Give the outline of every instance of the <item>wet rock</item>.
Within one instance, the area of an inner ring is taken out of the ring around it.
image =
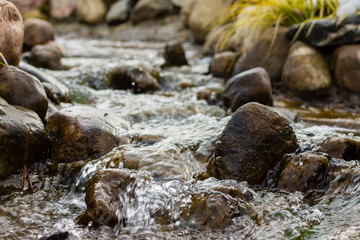
[[[130,17],[131,21],[134,23],[138,23],[142,21],[147,20],[153,19],[160,15],[161,14],[168,12],[172,10],[172,5],[170,1],[168,0],[139,0],[139,1],[134,7],[131,12]]]
[[[31,19],[27,19],[24,23],[24,44],[30,47],[40,44],[44,44],[49,41],[53,41],[54,39],[54,31],[53,27],[50,22],[44,20],[32,18]]]
[[[119,195],[123,195],[126,194],[126,189],[129,184],[133,184],[136,179],[136,171],[127,169],[112,169],[110,170],[103,170],[98,172],[91,178],[87,184],[87,187],[85,201],[87,206],[87,210],[80,218],[79,223],[87,225],[91,221],[97,225],[107,225],[113,227],[118,223],[118,217],[115,213],[123,208],[123,202],[120,201]]]
[[[167,44],[165,47],[164,57],[165,61],[165,66],[177,66],[188,65],[188,63],[186,59],[185,52],[181,43],[182,42],[174,42]]]
[[[221,230],[226,228],[231,222],[233,218],[244,214],[243,206],[240,206],[239,202],[234,198],[226,194],[217,193],[204,196],[198,196],[192,199],[192,204],[189,210],[187,224],[188,227],[195,228],[200,230],[205,231]]]
[[[20,69],[34,76],[40,80],[43,85],[46,92],[48,98],[55,103],[58,104],[61,102],[71,102],[71,98],[69,89],[55,78],[52,76],[46,73],[41,71],[33,66],[24,62],[21,62],[19,68],[20,66]]]
[[[196,42],[201,43],[205,41],[206,37],[210,30],[211,26],[217,18],[219,16],[230,7],[232,0],[222,0],[202,1],[200,0],[195,3],[191,11],[188,21],[188,25],[191,32]]]
[[[281,79],[284,64],[289,52],[290,46],[289,41],[285,38],[285,34],[288,28],[280,28],[277,34],[274,42],[274,29],[271,29],[265,32],[264,36],[261,37],[259,41],[244,54],[239,58],[234,67],[233,74],[241,73],[243,71],[248,70],[255,67],[263,67],[268,73],[272,81],[280,81]]]
[[[5,0],[0,0],[1,9],[0,14],[0,51],[4,56],[10,65],[18,66],[20,61],[22,51],[24,30],[22,21],[22,17],[20,13],[15,6],[11,3]],[[0,61],[2,62],[2,58]]]
[[[62,68],[61,59],[61,55],[59,51],[54,47],[49,45],[37,45],[32,48],[29,59],[29,63],[37,67],[40,67],[55,70],[61,70]]]
[[[336,58],[335,75],[337,83],[344,88],[351,91],[355,93],[360,93],[360,53],[360,44],[354,44],[352,45],[347,45],[339,47],[335,51]]]
[[[65,19],[71,16],[71,15],[74,11],[78,0],[50,0],[50,16],[56,19]]]
[[[57,233],[47,237],[41,237],[40,240],[64,240],[68,239],[69,233],[70,232],[60,232],[58,233]]]
[[[45,91],[39,80],[35,77],[13,66],[8,66],[0,69],[0,96],[4,98],[9,104],[21,106],[27,108],[36,112],[42,120],[44,120],[48,107],[48,99],[46,95]]]
[[[131,0],[119,0],[112,4],[106,16],[106,22],[110,24],[119,23],[126,21],[128,18],[129,13],[131,9]]]
[[[190,16],[192,10],[195,4],[198,0],[183,0],[182,7],[180,13],[180,17],[182,22],[185,27],[188,27],[188,20]]]
[[[316,95],[323,94],[327,92],[331,86],[331,78],[329,70],[326,62],[322,55],[315,49],[303,43],[298,41],[293,44],[290,50],[289,55],[285,63],[283,71],[283,75],[282,82],[286,85],[290,92],[297,95]]]
[[[233,68],[238,57],[238,56],[235,52],[229,51],[224,52],[215,54],[212,60],[210,67],[210,72],[213,76],[223,78],[228,77],[232,74]]]
[[[25,13],[35,9],[43,5],[44,4],[44,0],[9,0],[9,2],[12,2],[17,8],[20,12],[21,14],[25,14]]]
[[[134,93],[141,93],[150,91],[154,91],[160,89],[160,86],[156,79],[146,70],[141,68],[126,66],[121,66],[110,73],[110,86],[116,89],[122,89],[124,90],[129,89],[133,89]]]
[[[246,181],[250,184],[257,184],[263,181],[268,171],[274,167],[281,159],[285,154],[294,152],[298,146],[296,135],[286,118],[271,108],[257,103],[247,103],[238,109],[233,115],[223,131],[219,141],[216,146],[214,168],[214,172],[219,179],[234,179],[240,181]]]
[[[233,112],[234,112],[242,105],[249,102],[258,102],[262,104],[268,105],[272,105],[272,91],[270,79],[265,69],[261,68],[256,68],[243,72],[232,77],[226,84],[225,89],[223,95],[224,100],[224,104],[226,107],[230,107]]]
[[[327,153],[330,157],[335,158],[341,158],[345,160],[360,160],[360,142],[353,139],[347,138],[334,137],[321,144],[318,151]]]
[[[107,8],[106,7],[105,3],[101,0],[78,0],[76,6],[76,10],[77,18],[79,21],[91,24],[96,24],[102,22],[105,16]]]
[[[128,127],[128,123],[107,111],[86,106],[73,106],[59,111],[50,116],[46,128],[48,134],[48,138],[50,146],[50,154],[52,159],[56,162],[69,162],[102,156],[110,151],[120,143],[120,138],[121,130]]]
[[[292,40],[296,34],[300,34],[297,39],[310,45],[318,47],[331,46],[336,46],[348,44],[357,43],[360,41],[360,32],[358,27],[360,23],[360,14],[355,14],[344,18],[339,18],[337,19],[331,18],[319,20],[309,21],[303,26],[301,25],[297,25],[290,28],[286,36],[290,40]],[[301,32],[298,31],[301,26]],[[310,29],[312,31],[308,34]]]
[[[325,183],[326,178],[326,174],[328,171],[329,164],[329,159],[325,155],[321,153],[309,152],[304,152],[288,158],[286,161],[288,161],[281,174],[277,187],[283,189],[290,191],[300,191],[305,192],[309,190],[314,189],[321,186]]]
[[[14,173],[26,163],[28,163],[39,160],[44,149],[46,141],[44,127],[43,123],[35,112],[21,107],[14,107],[8,104],[4,99],[0,98],[0,149],[1,153],[0,158],[0,177],[6,177]]]

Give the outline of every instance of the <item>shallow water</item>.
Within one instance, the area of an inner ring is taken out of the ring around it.
[[[197,47],[186,42],[185,47],[191,66],[161,70],[160,65],[164,62],[160,55],[165,43],[147,42],[119,42],[104,40],[59,37],[57,41],[64,50],[63,64],[69,69],[62,71],[47,71],[69,87],[76,104],[87,104],[100,109],[105,109],[123,118],[131,127],[122,133],[122,144],[103,157],[83,161],[77,166],[58,166],[60,174],[45,171],[36,171],[31,175],[36,192],[22,188],[22,175],[14,175],[0,183],[0,239],[36,239],[59,232],[69,231],[69,239],[356,239],[360,237],[360,190],[358,186],[360,179],[360,167],[357,160],[347,162],[341,159],[332,159],[333,170],[329,174],[329,187],[306,195],[298,192],[292,193],[268,187],[249,187],[246,183],[229,180],[205,179],[206,167],[213,155],[216,141],[229,119],[224,110],[196,99],[196,92],[203,89],[222,89],[221,80],[212,79],[207,73],[209,59],[199,59]],[[136,194],[120,196],[125,207],[117,212],[119,219],[127,219],[126,225],[120,224],[114,228],[104,227],[96,228],[77,224],[77,218],[87,209],[84,201],[86,181],[96,172],[108,168],[129,168],[138,170],[138,181],[128,190]],[[360,140],[356,123],[360,115],[341,111],[325,111],[303,105],[294,107],[277,100],[275,105],[280,109],[289,109],[303,117],[304,121],[293,121],[293,125],[300,144],[300,151],[316,150],[319,144],[334,136],[348,137]],[[224,231],[201,231],[194,228],[180,214],[190,207],[193,197],[219,193],[221,188],[237,189],[243,196],[234,198],[246,210],[241,216],[235,217]],[[107,89],[107,72],[121,64],[151,66],[160,72],[162,90],[152,94],[134,94],[129,91]],[[155,216],[160,213],[164,220],[159,222]],[[61,109],[72,104],[61,104]],[[346,123],[347,119],[352,119],[351,125]],[[266,184],[271,187],[271,177]],[[143,181],[144,175],[149,180]]]

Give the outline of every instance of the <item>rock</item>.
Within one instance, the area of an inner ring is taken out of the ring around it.
[[[109,152],[120,143],[120,138],[121,130],[128,127],[128,123],[107,111],[86,106],[75,106],[63,109],[51,115],[48,120],[46,128],[48,135],[51,158],[57,162],[70,162],[99,157]]]
[[[190,15],[191,11],[193,8],[195,4],[198,0],[183,0],[182,7],[180,13],[181,20],[184,26],[187,27],[188,27],[188,22]]]
[[[347,138],[334,137],[321,144],[318,151],[327,153],[330,157],[335,158],[341,158],[345,160],[360,160],[360,142],[353,139]]]
[[[48,107],[48,100],[45,91],[40,82],[37,78],[13,66],[8,66],[0,69],[0,96],[4,98],[9,104],[21,106],[27,108],[36,112],[43,121],[45,118]]]
[[[218,77],[223,78],[228,77],[232,74],[233,68],[238,57],[238,56],[235,52],[229,51],[224,52],[218,53],[214,55],[210,66],[210,72],[214,77]]]
[[[217,17],[227,11],[231,4],[232,0],[220,0],[202,1],[200,0],[195,3],[191,11],[188,21],[188,25],[191,32],[196,42],[201,43],[205,41],[206,37],[210,30],[212,24],[216,21]]]
[[[0,14],[0,51],[4,56],[9,64],[14,66],[18,66],[20,61],[22,51],[24,30],[23,26],[22,17],[20,13],[15,6],[11,3],[5,0],[0,0],[1,9]],[[0,60],[2,63],[2,58]]]
[[[30,47],[40,44],[44,44],[49,41],[53,41],[54,39],[54,31],[53,27],[50,22],[44,20],[32,18],[33,19],[27,19],[24,23],[24,44]]]
[[[136,179],[136,171],[127,169],[111,169],[107,170],[101,170],[92,177],[87,184],[87,187],[85,200],[87,207],[86,211],[79,220],[80,223],[87,225],[91,221],[97,225],[107,225],[113,227],[118,223],[118,217],[115,213],[123,208],[123,202],[121,202],[119,196],[127,194],[126,188],[127,188],[129,184],[133,184]]]
[[[284,168],[281,174],[277,187],[283,189],[290,191],[298,191],[305,192],[309,190],[314,189],[325,184],[326,176],[328,169],[330,163],[328,158],[324,154],[312,152],[304,152],[288,158],[287,161],[289,161]]]
[[[9,0],[9,2],[12,2],[17,8],[20,12],[21,14],[25,14],[25,13],[35,9],[43,5],[44,5],[44,0]]]
[[[64,240],[68,239],[69,233],[70,232],[60,232],[58,233],[57,233],[47,237],[45,236],[46,237],[42,237],[38,240]]]
[[[327,65],[322,55],[315,49],[301,42],[297,41],[292,46],[290,50],[289,55],[285,63],[283,70],[283,76],[282,80],[291,93],[298,95],[314,95],[323,94],[327,92],[331,86],[331,76]]]
[[[49,45],[37,45],[32,48],[29,59],[29,63],[36,67],[46,68],[48,69],[57,70],[61,70],[62,68],[61,59],[61,55],[59,51],[54,47]]]
[[[46,20],[47,18],[47,16],[38,9],[34,9],[29,11],[24,14],[23,15],[23,21],[25,21],[29,19],[34,18]]]
[[[101,0],[78,0],[76,6],[76,10],[77,18],[79,21],[91,24],[96,24],[102,22],[106,14],[106,10],[107,10],[105,3]]]
[[[20,69],[34,76],[40,80],[43,85],[43,87],[45,83],[46,89],[44,86],[48,98],[55,103],[58,104],[61,102],[71,102],[71,98],[69,89],[55,78],[47,73],[43,72],[36,68],[31,65],[24,62],[21,62],[19,68],[20,66]]]
[[[124,90],[129,89],[133,89],[134,93],[141,93],[150,91],[154,91],[160,89],[160,86],[156,79],[147,71],[143,69],[135,67],[126,66],[122,66],[117,68],[110,73],[110,86],[116,89],[122,89]]]
[[[126,21],[128,18],[129,13],[131,9],[131,1],[129,0],[120,0],[111,5],[111,6],[106,16],[106,22],[110,24],[119,23]]]
[[[233,74],[237,74],[255,67],[263,67],[268,73],[271,81],[280,81],[282,76],[283,66],[288,55],[290,46],[289,41],[285,38],[285,34],[288,28],[279,28],[275,41],[274,40],[274,31],[276,31],[272,28],[265,32],[258,42],[239,58],[234,67]]]
[[[296,135],[286,118],[271,108],[257,103],[247,103],[238,109],[233,115],[223,131],[219,141],[216,146],[214,168],[214,172],[219,179],[234,179],[240,181],[246,181],[250,184],[259,184],[265,179],[267,172],[277,164],[285,154],[294,152],[298,146]]]
[[[0,158],[0,178],[9,176],[24,166],[24,164],[32,162],[40,158],[45,146],[46,141],[44,127],[43,123],[35,112],[19,107],[14,107],[8,104],[4,99],[0,98],[0,149],[1,153]]]
[[[130,17],[131,21],[136,24],[142,21],[147,20],[153,19],[160,15],[161,14],[168,12],[172,10],[172,5],[170,1],[168,0],[139,0],[139,1],[134,7],[131,12]]]
[[[302,28],[297,39],[310,45],[318,47],[331,46],[336,46],[348,44],[357,43],[360,41],[360,32],[358,27],[360,23],[360,14],[355,14],[344,18],[339,18],[337,19],[331,18],[319,20],[309,21],[303,26],[301,25],[296,25],[290,28],[286,36],[289,40],[293,40],[294,36],[298,33],[300,27]],[[310,34],[308,34],[310,28],[311,30]]]
[[[50,0],[50,16],[56,19],[65,19],[71,16],[71,15],[74,11],[78,0]]]
[[[336,63],[335,68],[335,77],[338,84],[344,88],[355,93],[360,93],[360,44],[354,44],[352,45],[348,45],[342,46],[336,49],[335,52]]]
[[[249,102],[257,102],[262,104],[271,106],[273,102],[272,95],[272,91],[270,79],[265,69],[261,68],[255,68],[236,75],[227,81],[223,95],[224,100],[224,104],[226,107],[230,107],[234,113],[240,106]]]
[[[182,42],[173,42],[166,45],[165,48],[164,56],[165,62],[164,66],[177,66],[188,65],[188,63],[186,59],[185,52],[181,43]]]

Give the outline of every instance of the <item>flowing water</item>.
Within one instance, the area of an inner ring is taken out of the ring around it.
[[[34,194],[28,189],[23,189],[22,175],[16,174],[0,183],[0,239],[37,239],[60,232],[69,232],[69,239],[360,239],[360,167],[357,160],[331,159],[332,171],[328,173],[330,181],[327,188],[305,194],[298,192],[291,193],[273,188],[269,177],[267,187],[252,187],[243,182],[206,178],[206,166],[213,155],[216,141],[230,118],[221,107],[207,104],[204,100],[197,100],[196,93],[204,89],[222,90],[222,81],[207,75],[209,59],[200,57],[197,47],[188,42],[184,44],[191,66],[160,70],[162,90],[152,94],[134,94],[129,91],[108,89],[106,84],[108,71],[124,64],[158,68],[163,62],[161,54],[165,42],[149,41],[112,41],[104,39],[75,38],[70,35],[56,38],[66,54],[62,60],[68,71],[47,71],[69,87],[75,104],[85,104],[101,109],[105,109],[122,117],[131,127],[122,134],[123,143],[105,156],[81,162],[77,167],[71,164],[59,167],[60,175],[46,169],[34,171],[31,175],[35,189]],[[107,168],[129,168],[138,170],[135,184],[131,185],[125,194],[119,197],[124,207],[116,212],[119,220],[126,219],[126,224],[119,224],[113,228],[103,226],[98,228],[78,224],[77,219],[86,210],[85,197],[85,184],[97,171]],[[276,101],[275,105],[290,118],[294,119],[294,112],[300,114],[305,121],[293,121],[293,125],[300,144],[300,151],[316,150],[319,144],[334,136],[349,137],[359,141],[358,114],[334,110],[321,110],[304,105],[295,106],[282,101]],[[223,230],[214,231],[191,228],[181,214],[190,207],[194,197],[217,193],[224,188],[239,191],[241,195],[234,198],[244,211],[241,215],[233,218],[231,224]],[[162,222],[155,218],[161,212]],[[61,109],[72,104],[62,104]]]

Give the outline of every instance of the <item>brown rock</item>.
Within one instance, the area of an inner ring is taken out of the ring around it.
[[[238,56],[235,52],[229,51],[224,52],[215,54],[212,60],[210,67],[210,71],[213,76],[223,78],[228,77],[232,74],[233,68],[238,57]]]
[[[51,17],[58,19],[65,19],[69,17],[74,11],[78,0],[50,0],[50,13]]]
[[[45,44],[46,42],[54,40],[54,30],[51,24],[47,21],[39,19],[31,18],[32,19],[27,19],[24,23],[24,44],[30,47],[40,44]]]
[[[181,43],[182,42],[172,42],[174,43],[170,43],[165,46],[164,58],[165,60],[165,66],[177,66],[188,65],[188,63],[186,59],[185,52]]]
[[[9,64],[14,66],[18,66],[20,61],[22,51],[23,43],[24,30],[22,17],[20,13],[15,6],[15,5],[5,0],[0,0],[0,6],[1,4],[0,13],[0,51],[4,56]],[[2,62],[2,58],[0,61]]]
[[[76,6],[76,10],[77,18],[79,21],[91,24],[96,24],[102,22],[106,14],[107,8],[105,4],[102,0],[78,0]]]
[[[172,5],[169,0],[139,0],[139,1],[134,7],[131,11],[130,18],[133,23],[138,23],[142,21],[147,20],[153,19],[162,14],[166,12],[168,12],[172,10]]]
[[[31,64],[36,67],[46,68],[48,69],[57,70],[61,70],[62,68],[61,59],[61,55],[57,48],[53,46],[49,45],[37,45],[32,48],[28,62]]]
[[[214,167],[214,172],[219,179],[234,179],[240,181],[246,181],[250,184],[256,184],[260,183],[265,179],[267,172],[277,164],[285,154],[294,152],[298,146],[296,135],[286,118],[271,108],[257,103],[247,103],[238,109],[232,116],[225,128],[216,147]]]
[[[329,163],[329,159],[321,153],[308,152],[304,152],[288,158],[288,164],[284,168],[280,177],[277,187],[283,189],[290,191],[300,191],[304,192],[315,188],[324,184],[326,179],[326,174],[328,171]]]
[[[9,0],[9,2],[12,2],[17,8],[20,12],[21,14],[25,14],[25,13],[35,9],[43,5],[44,4],[44,0]]]
[[[325,142],[319,147],[319,151],[327,153],[330,157],[335,158],[341,158],[345,160],[360,160],[360,142],[353,139],[347,138],[346,138],[335,137],[330,139]]]

